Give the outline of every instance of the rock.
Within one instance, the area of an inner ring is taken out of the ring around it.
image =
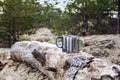
[[[4,79],[7,80],[13,80],[12,77],[13,76],[8,76]]]
[[[3,64],[0,60],[0,70],[2,70],[7,63]]]
[[[10,49],[6,48],[0,48],[0,60],[4,65],[7,61],[7,63],[4,67],[0,72],[0,80],[8,80],[12,79],[13,80],[45,80],[46,79],[47,80],[47,77],[39,71],[35,69],[34,69],[29,65],[25,63],[19,62],[14,62],[14,61],[9,59],[10,57]]]
[[[120,66],[113,64],[111,62],[107,60],[95,58],[93,61],[93,62],[90,63],[89,67],[85,67],[84,69],[79,70],[77,76],[76,74],[76,79],[74,80],[79,80],[79,78],[83,79],[84,80],[92,80],[90,79],[95,80],[101,80],[102,77],[103,79],[103,75],[104,76],[108,75],[109,77],[115,80],[117,80],[117,78],[120,78],[119,74]],[[104,79],[103,80],[107,80],[108,79]],[[104,77],[105,78],[107,77],[105,77]]]
[[[103,80],[105,75],[109,75],[110,77],[114,79],[116,78],[120,78],[120,66],[112,63],[111,61],[103,59],[97,58],[87,53],[80,51],[82,52],[77,53],[73,53],[69,54],[62,52],[62,50],[58,48],[53,44],[41,42],[33,41],[21,41],[23,42],[18,42],[13,45],[11,49],[11,53],[13,60],[23,61],[31,65],[35,68],[36,68],[46,75],[47,75],[50,80],[81,80],[79,79],[86,80],[91,80],[91,78],[94,79],[98,80],[102,78]],[[42,60],[36,57],[36,54],[41,57],[44,58],[45,58],[44,63],[44,65],[42,65]],[[25,70],[20,69],[19,72],[20,73]],[[56,71],[52,72],[53,68]],[[34,74],[31,74],[31,76],[34,76]],[[20,71],[21,70],[23,71]]]
[[[55,38],[56,36],[52,33],[51,32],[49,29],[45,28],[40,28],[35,32],[37,33],[29,35],[25,34],[20,37],[21,42],[22,41],[24,40],[31,41],[37,41],[44,42],[55,43]]]
[[[80,51],[82,52],[74,54],[65,55],[66,53],[61,53],[61,51],[53,51],[56,49],[50,50],[46,50],[44,45],[41,46],[40,50],[36,49],[38,51],[42,53],[46,53],[45,52],[49,53],[49,55],[46,55],[47,59],[46,61],[47,66],[46,67],[48,67],[48,66],[58,68],[56,67],[60,66],[57,73],[56,74],[59,78],[59,80],[62,80],[63,74],[61,75],[59,74],[64,73],[64,70],[63,70],[61,65],[64,65],[65,61],[69,59],[69,56],[77,55],[82,56],[89,57],[93,57],[92,55],[96,56],[95,57],[91,63],[84,68],[81,69],[77,71],[76,75],[74,76],[74,80],[81,80],[79,79],[88,80],[112,80],[114,76],[114,80],[119,80],[120,78],[119,72],[120,68],[119,69],[120,61],[120,36],[118,35],[92,35],[94,36],[90,36],[82,37],[83,40],[84,38],[84,42],[87,43],[87,47],[86,45],[82,50],[85,52]],[[4,64],[7,62],[6,66],[0,71],[0,80],[4,80],[7,78],[12,78],[12,80],[48,80],[48,77],[46,76],[41,72],[27,64],[22,62],[17,62],[10,60],[9,61],[10,55],[10,49],[8,49],[0,48],[0,61]],[[30,49],[34,48],[34,49],[38,47],[39,46],[36,42],[36,44],[30,46],[32,47],[28,48]],[[29,45],[31,44],[26,44],[26,42],[22,45],[16,45],[25,47],[26,50],[28,46],[25,45]],[[14,48],[14,50],[18,51],[20,49],[18,48]],[[22,52],[22,48],[20,48],[21,53]],[[31,52],[33,51],[29,51],[26,53]],[[61,60],[59,56],[60,55],[61,55],[61,56]],[[45,49],[41,51],[40,51],[41,49]],[[24,49],[23,47],[23,51],[25,51]],[[58,62],[60,64],[57,64]],[[70,80],[70,78],[67,79]],[[47,45],[49,44],[44,44]],[[55,53],[60,53],[58,54]],[[26,58],[28,57],[23,57]],[[117,63],[115,64],[112,63]],[[50,48],[49,46],[48,48]],[[65,80],[67,80],[66,78]],[[88,54],[89,53],[91,54]],[[113,75],[110,75],[111,74]],[[109,75],[111,76],[108,76]]]
[[[85,47],[81,50],[83,51],[91,54],[95,56],[96,57],[102,58],[106,58],[110,60],[115,63],[120,64],[120,55],[119,57],[120,53],[119,55],[120,51],[120,36],[118,35],[92,35],[94,36],[80,37],[85,40],[84,41]]]
[[[51,61],[51,65],[52,64],[54,65],[50,66],[50,62],[48,65],[47,64],[47,63],[46,61],[46,63],[45,65],[48,66],[48,67],[57,66],[57,63],[58,65],[57,59],[58,61],[60,56],[57,57],[57,55],[61,55],[58,53],[56,53],[56,51],[60,51],[58,52],[62,51],[62,50],[58,48],[55,44],[51,44],[46,42],[30,41],[22,41],[20,42],[16,42],[11,48],[11,52],[10,50],[11,54],[11,59],[15,60],[16,61],[21,61],[25,62],[29,64],[33,67],[37,69],[43,73],[44,74],[48,76],[49,76],[50,80],[54,80],[53,75],[52,77],[52,73],[49,72],[45,69],[44,68],[41,64],[43,63],[38,61],[40,60],[41,61],[40,59],[35,59],[38,57],[35,57],[34,52],[34,50],[38,50],[36,51],[39,55],[40,52],[41,56],[40,54],[41,58],[43,54],[44,56],[44,53],[48,54],[49,52],[49,55],[52,51],[54,54],[52,55],[56,57],[52,58],[49,60],[48,60],[49,62]],[[47,59],[46,60],[49,59],[50,58],[45,58]],[[56,64],[53,64],[54,62]]]
[[[8,60],[10,57],[10,49],[6,48],[0,48],[0,60]]]

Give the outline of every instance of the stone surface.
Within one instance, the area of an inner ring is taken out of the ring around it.
[[[55,40],[56,36],[52,33],[51,32],[49,29],[45,28],[40,28],[34,33],[36,34],[30,34],[32,35],[25,34],[20,37],[21,40],[34,41],[46,42],[55,43]]]
[[[106,60],[106,58],[110,60],[114,63],[120,64],[120,35],[95,35],[91,36],[83,37],[81,38],[84,39],[85,46],[82,50],[85,52],[89,53],[95,56],[96,57],[101,58],[105,58]]]
[[[90,80],[91,78],[95,79],[99,79],[103,76],[108,75],[112,78],[114,79],[118,77],[119,79],[120,71],[120,66],[112,63],[113,62],[104,59],[96,58],[93,56],[87,53],[80,51],[82,52],[77,53],[73,53],[69,54],[62,52],[62,50],[58,48],[53,44],[43,42],[31,41],[21,41],[23,42],[18,42],[13,45],[11,49],[11,55],[13,55],[13,60],[16,60],[23,61],[31,65],[39,70],[41,68],[42,70],[43,71],[43,69],[48,68],[50,67],[51,68],[57,69],[56,71],[59,69],[63,70],[63,72],[55,72],[54,73],[61,77],[61,79],[60,80],[81,80],[79,79],[86,80]],[[33,50],[35,49],[39,52],[36,54],[44,54],[45,52],[45,64],[44,66],[40,65],[42,64],[41,59],[40,61],[32,55],[33,53],[31,52],[37,52]],[[104,45],[102,47],[107,44],[108,47],[109,43],[107,42],[111,42],[110,40],[106,40],[99,43],[101,46],[102,42]],[[54,78],[50,80],[59,80],[53,73],[53,72],[50,72]],[[49,74],[44,73],[49,77],[50,77]],[[42,66],[44,68],[42,69]],[[45,70],[44,71],[45,73]],[[61,76],[62,75],[64,76]]]
[[[106,74],[107,74],[106,72],[108,71],[112,73],[115,71],[119,71],[115,68],[116,66],[119,70],[120,58],[120,36],[118,35],[95,35],[91,36],[84,37],[81,39],[84,39],[85,47],[81,49],[83,50],[83,51],[91,54],[95,56],[94,62],[90,64],[90,66],[78,71],[77,76],[76,74],[75,80],[80,80],[78,79],[87,80],[98,80],[100,79],[95,79],[100,77],[100,74],[98,77],[99,72],[102,68],[103,73],[102,71],[101,75],[105,74],[104,75],[106,75],[102,77],[103,80],[113,80],[108,76]],[[25,63],[19,62],[15,62],[11,60],[9,60],[10,56],[10,49],[8,49],[0,48],[0,61],[3,63],[9,62],[8,63],[0,72],[0,80],[48,80],[47,76],[43,75],[41,72],[36,69],[34,69],[29,65]],[[108,64],[111,64],[111,61],[116,64],[113,64],[108,67]],[[92,76],[90,75],[93,74],[98,74],[96,75]],[[52,56],[48,58],[52,58],[56,56]],[[82,54],[80,54],[85,56],[86,53]],[[101,64],[106,66],[107,67],[101,66],[101,65]],[[103,64],[102,62],[108,62]],[[91,67],[94,65],[96,67]],[[120,80],[116,78],[115,80]],[[52,55],[52,52],[49,54]],[[102,67],[101,69],[98,67]],[[53,60],[50,61],[54,61],[54,58]],[[65,61],[61,62],[64,63],[64,62]],[[52,63],[49,64],[52,65]],[[117,63],[119,65],[116,65]],[[89,78],[92,77],[92,79]],[[56,63],[55,61],[54,63]],[[99,58],[101,59],[98,59]]]

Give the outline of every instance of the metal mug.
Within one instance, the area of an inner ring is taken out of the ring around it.
[[[80,41],[79,37],[71,35],[66,35],[68,36],[64,35],[60,37],[59,36],[56,40],[56,43],[57,47],[62,48],[63,51],[69,53],[75,53],[79,52],[80,48]],[[60,42],[60,43],[59,44],[59,42]]]

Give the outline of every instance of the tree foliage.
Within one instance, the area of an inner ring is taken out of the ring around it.
[[[0,8],[2,11],[0,14],[0,40],[9,42],[8,43],[10,48],[10,45],[19,40],[19,36],[26,33],[32,33],[34,29],[35,31],[36,26],[41,27],[47,27],[50,29],[52,29],[55,34],[66,34],[79,35],[83,32],[87,32],[90,34],[100,34],[115,33],[117,24],[117,17],[113,17],[117,11],[118,6],[117,5],[117,0],[72,0],[72,2],[68,3],[65,9],[65,11],[63,11],[59,8],[54,7],[59,4],[57,1],[53,4],[46,1],[44,5],[39,4],[36,0],[1,0],[0,3]]]
[[[78,33],[83,31],[91,33],[99,33],[97,34],[106,33],[107,31],[107,26],[108,26],[112,23],[113,19],[116,23],[117,18],[113,18],[114,13],[112,12],[117,12],[117,2],[114,1],[113,3],[113,0],[74,0],[74,2],[67,5],[67,9],[66,10],[70,18],[71,17],[72,17],[69,23],[73,23],[69,25],[69,29],[72,31],[68,33],[77,34],[78,34]],[[77,33],[75,32],[78,31]]]
[[[43,12],[42,17],[41,15],[42,19],[40,19],[42,24],[43,24],[47,27],[51,29],[57,34],[60,32],[61,32],[61,26],[62,16],[62,12],[60,8],[55,8],[55,5],[59,4],[57,3],[59,2],[55,2],[55,4],[52,4],[45,1],[45,6],[42,12]]]
[[[37,3],[36,5],[35,0],[5,0],[0,2],[2,10],[3,13],[0,16],[0,38],[4,41],[8,41],[9,47],[15,42],[19,40],[19,35],[23,34],[27,32],[31,29],[34,28],[35,23],[37,22],[36,19],[38,17],[35,17],[39,15]]]

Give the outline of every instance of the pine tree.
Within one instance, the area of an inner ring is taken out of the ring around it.
[[[0,1],[0,5],[2,9],[2,14],[0,16],[0,39],[2,39],[2,41],[7,41],[9,45],[9,47],[15,42],[19,40],[19,36],[23,34],[28,32],[30,29],[34,28],[35,23],[37,22],[36,19],[37,18],[39,14],[38,10],[38,6],[36,6],[40,4],[36,4],[36,0],[2,0],[4,1]]]
[[[101,34],[102,33],[107,33],[107,30],[106,32],[108,25],[109,25],[113,22],[111,21],[110,23],[110,20],[115,20],[113,21],[117,20],[112,18],[114,14],[113,12],[117,12],[117,8],[116,10],[117,5],[115,1],[114,3],[113,0],[74,0],[73,3],[67,5],[67,10],[68,14],[71,18],[70,23],[73,23],[69,25],[71,26],[72,25],[72,27],[70,27],[70,28],[72,32],[70,32],[70,33],[74,32],[73,33],[75,32],[86,31],[88,32]]]

